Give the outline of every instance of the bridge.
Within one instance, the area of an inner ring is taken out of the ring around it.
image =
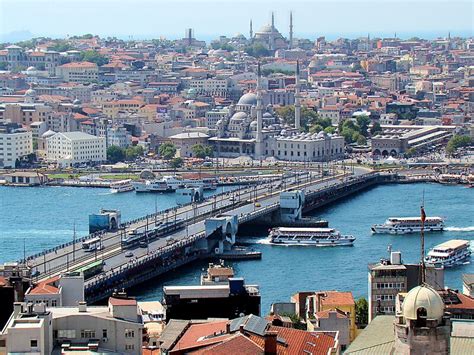
[[[219,255],[230,249],[235,244],[238,227],[250,224],[266,224],[270,221],[285,222],[298,220],[302,214],[374,184],[391,179],[390,174],[384,175],[358,170],[354,173],[339,172],[332,176],[323,177],[312,172],[288,174],[280,179],[215,195],[200,203],[192,203],[145,216],[136,220],[122,224],[119,230],[96,233],[31,256],[26,259],[26,263],[33,272],[37,281],[43,281],[69,271],[77,270],[98,261],[102,266],[99,273],[86,277],[85,286],[85,293],[88,303],[93,303],[110,296],[115,289],[132,287],[200,258]],[[141,244],[132,249],[124,247],[122,241],[126,234],[136,228],[153,227],[169,221],[182,221],[182,227],[172,231],[161,237],[150,238],[145,245]],[[82,249],[82,242],[95,237],[101,237],[102,249],[89,252]],[[283,206],[281,201],[284,194],[297,197],[297,204],[293,206]]]

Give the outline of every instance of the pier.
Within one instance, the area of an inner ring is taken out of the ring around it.
[[[299,223],[302,214],[381,182],[392,182],[394,178],[394,174],[374,173],[359,169],[353,174],[337,172],[332,176],[322,177],[313,172],[295,173],[288,174],[280,179],[212,196],[199,203],[192,203],[145,216],[141,218],[121,224],[118,230],[95,233],[31,256],[19,262],[26,264],[32,273],[35,282],[44,281],[68,271],[84,270],[93,264],[100,267],[97,271],[85,276],[85,293],[88,303],[97,302],[109,296],[116,289],[132,287],[191,262],[203,258],[226,256],[232,257],[238,229],[242,227],[263,224],[270,220],[283,223]],[[132,230],[138,228],[152,228],[161,223],[180,220],[184,223],[181,227],[170,231],[165,235],[148,239],[146,243],[126,249],[121,242],[124,236]],[[82,249],[82,243],[87,240],[99,237],[103,248],[89,252]],[[249,252],[248,257],[258,257]]]

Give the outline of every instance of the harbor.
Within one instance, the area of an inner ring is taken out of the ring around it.
[[[447,186],[428,184],[391,184],[377,186],[365,192],[316,210],[310,214],[319,219],[329,220],[331,226],[346,234],[353,234],[357,239],[352,249],[341,248],[320,249],[316,251],[312,248],[284,248],[266,244],[266,234],[250,240],[253,249],[262,252],[262,260],[234,261],[235,267],[244,271],[238,271],[252,282],[258,282],[271,293],[278,292],[270,282],[256,277],[252,270],[264,268],[269,268],[275,272],[291,272],[278,269],[289,265],[292,275],[297,275],[299,267],[308,267],[316,262],[318,269],[315,273],[319,277],[314,281],[326,288],[336,288],[342,280],[330,280],[321,271],[337,267],[348,272],[352,268],[339,258],[349,255],[357,270],[356,274],[361,286],[366,276],[365,270],[367,259],[376,260],[384,255],[388,243],[403,250],[407,258],[417,258],[404,250],[412,243],[408,236],[371,235],[370,226],[394,215],[406,216],[416,214],[423,189],[426,191],[428,210],[432,214],[448,216],[444,233],[432,233],[427,239],[427,248],[454,237],[472,239],[468,229],[472,224],[467,215],[473,212],[471,204],[461,202],[470,200],[463,194],[472,194],[472,190],[457,186]],[[72,237],[72,221],[77,220],[77,235],[87,234],[86,223],[80,223],[80,216],[84,222],[87,214],[101,207],[112,207],[112,203],[104,204],[109,198],[123,203],[113,204],[121,210],[125,221],[146,212],[153,214],[155,198],[158,202],[158,209],[174,206],[174,198],[168,194],[159,195],[149,194],[111,194],[104,190],[104,195],[97,194],[100,189],[76,189],[68,190],[69,196],[59,197],[65,189],[49,187],[38,189],[15,189],[3,187],[21,199],[21,192],[35,193],[54,192],[55,197],[64,202],[63,213],[72,213],[73,217],[65,219],[60,227],[47,233],[39,229],[47,227],[48,222],[32,218],[36,223],[27,225],[35,230],[25,231],[24,225],[20,222],[15,226],[17,230],[23,230],[20,235],[34,235],[38,243],[25,242],[28,256],[34,243],[45,247],[57,245],[60,239],[56,239],[59,233],[63,233],[62,241],[70,241]],[[201,263],[198,258],[193,258],[194,262],[185,268],[179,268],[177,272],[165,274],[158,279],[158,284],[169,279],[179,282],[191,279]],[[352,203],[360,200],[368,206],[376,204],[372,197],[376,192],[392,202],[375,214],[371,209],[366,214]],[[136,295],[148,299],[159,296],[159,285],[150,290],[145,282]],[[96,205],[81,215],[80,207],[91,198],[80,197],[73,194],[86,192],[97,198]],[[459,279],[460,272],[472,272],[472,265],[462,265],[462,270],[456,269],[447,271],[447,281]],[[16,250],[18,260],[23,255],[21,245],[24,239],[17,236],[10,250]],[[413,196],[410,200],[411,208],[404,203],[399,194]],[[20,210],[8,201],[11,213],[16,213],[21,216]],[[440,210],[441,205],[456,206],[459,210]],[[366,295],[365,287],[361,287],[356,295]],[[12,253],[3,255],[3,261],[10,261]],[[12,235],[10,230],[4,244],[9,245],[8,235]],[[239,235],[238,240],[245,240],[245,235]],[[47,209],[48,199],[43,198]],[[136,208],[135,215],[129,215]],[[444,203],[436,203],[437,199]],[[299,260],[296,265],[293,260]],[[299,282],[296,276],[295,284]],[[282,261],[275,264],[275,260]]]

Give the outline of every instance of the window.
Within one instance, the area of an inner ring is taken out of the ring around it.
[[[134,350],[134,344],[126,344],[125,347],[126,350]]]
[[[102,336],[103,338],[107,338],[107,329],[103,329],[102,332]]]
[[[126,329],[125,332],[125,337],[128,338],[134,338],[134,330],[130,329]]]
[[[38,341],[35,339],[31,339],[30,342],[30,347],[34,348],[38,346]]]
[[[93,330],[81,330],[81,338],[88,339],[95,338],[95,331]]]

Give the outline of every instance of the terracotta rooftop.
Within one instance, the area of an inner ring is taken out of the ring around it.
[[[171,350],[170,353],[187,349],[197,348],[223,341],[232,335],[226,332],[226,326],[229,321],[220,321],[216,322],[212,322],[199,324],[191,324],[176,344]]]
[[[59,290],[56,286],[52,285],[59,280],[59,276],[56,276],[41,282],[36,285],[30,290],[29,294],[33,294],[37,295],[44,294],[56,294],[60,291]]]
[[[355,305],[355,302],[353,296],[351,292],[328,291],[324,291],[325,296],[321,297],[321,301],[323,305],[328,306],[335,305],[333,306],[346,305]]]
[[[238,333],[226,339],[222,342],[218,344],[204,348],[190,353],[196,355],[228,355],[232,354],[247,355],[260,355],[264,353],[263,348],[259,345],[249,338],[239,333]]]
[[[85,61],[86,62],[73,62],[64,64],[59,67],[66,68],[95,68],[98,66],[94,63],[93,63]]]
[[[122,298],[110,297],[109,299],[109,303],[113,306],[132,306],[137,305],[137,301],[134,299],[126,298]]]

